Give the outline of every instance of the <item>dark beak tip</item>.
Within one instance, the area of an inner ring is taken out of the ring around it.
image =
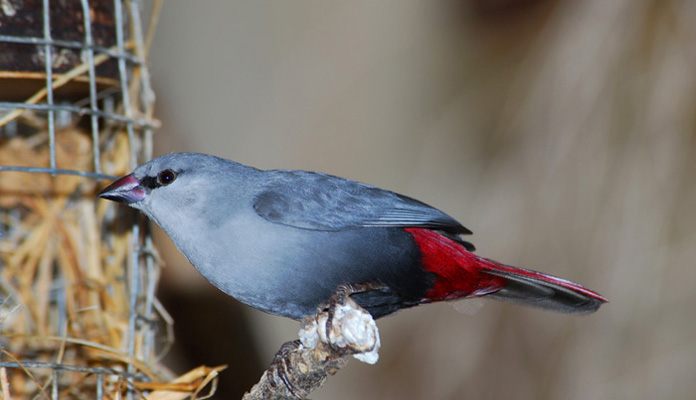
[[[108,192],[104,191],[102,191],[96,196],[102,199],[116,201],[120,200],[119,199],[119,197],[112,194]]]
[[[131,174],[129,174],[116,180],[98,193],[97,197],[104,199],[122,203],[129,204],[142,200],[145,195],[145,193],[139,181]]]

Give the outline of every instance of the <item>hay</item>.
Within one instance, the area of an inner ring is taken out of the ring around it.
[[[215,377],[219,369],[201,369],[174,380],[156,361],[156,356],[143,360],[129,358],[127,344],[130,313],[128,279],[126,265],[132,261],[133,242],[123,220],[133,220],[108,202],[97,202],[95,198],[96,182],[78,176],[33,174],[3,171],[0,181],[0,208],[5,210],[5,231],[0,239],[0,280],[0,332],[2,336],[3,360],[16,363],[21,368],[1,369],[0,388],[17,399],[45,393],[56,378],[51,369],[22,368],[23,360],[50,365],[88,366],[104,368],[104,394],[115,397],[127,389],[125,378],[129,364],[135,370],[134,389],[152,391],[161,399],[178,398],[164,394],[176,389],[179,396],[198,392]],[[39,132],[28,137],[15,137],[0,144],[0,165],[33,166],[48,163],[48,147],[45,142],[46,132]],[[58,164],[65,169],[88,170],[92,161],[90,136],[75,126],[56,133],[56,156]],[[118,175],[126,172],[129,149],[126,132],[117,132],[110,137],[109,150],[101,155],[107,173]],[[60,395],[80,398],[97,393],[97,374],[60,373]],[[136,331],[135,354],[144,354],[143,347],[152,328],[144,324]],[[159,324],[160,338],[167,341],[168,317],[155,314],[149,324]],[[153,307],[154,313],[162,307]]]
[[[3,399],[38,398],[120,398],[127,394],[161,400],[195,398],[207,388],[214,391],[217,374],[226,367],[199,367],[177,378],[159,363],[162,355],[172,340],[171,319],[153,294],[158,275],[158,259],[142,219],[136,214],[114,204],[96,199],[97,182],[81,176],[0,171],[0,393]],[[33,167],[50,165],[49,134],[45,119],[31,110],[12,110],[0,119],[0,127],[12,121],[19,133],[9,138],[0,136],[0,166]],[[136,137],[130,137],[124,126],[105,119],[99,137],[99,161],[105,174],[120,175],[129,171],[131,155],[141,150],[147,133],[138,131]],[[92,135],[80,126],[79,117],[55,132],[55,157],[57,166],[64,170],[91,171],[95,161]],[[137,96],[143,86],[141,68],[134,67],[128,90],[134,101],[129,115],[142,116],[152,123],[152,105]],[[52,86],[56,88],[84,75],[89,69],[83,64],[55,80]],[[149,43],[161,3],[156,1],[147,38]],[[45,97],[45,87],[25,101],[35,105]],[[134,50],[144,59],[146,49],[129,41],[127,47]],[[106,55],[96,55],[95,64],[105,61]],[[130,275],[132,271],[140,269],[136,277]],[[123,116],[125,110],[116,109]]]

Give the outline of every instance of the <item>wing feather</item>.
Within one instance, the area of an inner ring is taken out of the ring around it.
[[[452,234],[470,234],[470,231],[449,215],[420,201],[392,192],[357,182],[325,174],[302,171],[268,171],[270,179],[255,199],[254,208],[258,214],[269,221],[305,229],[333,231],[361,227],[420,227],[440,230]]]

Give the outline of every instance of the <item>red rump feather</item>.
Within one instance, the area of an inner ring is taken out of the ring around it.
[[[412,235],[421,252],[423,267],[437,277],[433,287],[426,292],[426,299],[432,301],[447,300],[465,297],[480,296],[497,292],[508,285],[508,280],[505,276],[517,277],[550,284],[600,302],[607,302],[604,297],[578,284],[559,278],[538,272],[520,268],[508,266],[476,255],[468,251],[459,243],[435,231],[421,228],[407,228],[404,230]]]
[[[423,266],[428,271],[436,275],[434,286],[426,293],[426,299],[436,301],[483,295],[498,291],[505,286],[505,280],[499,277],[483,273],[484,265],[490,262],[468,251],[460,244],[432,230],[420,228],[408,228],[404,230],[412,235],[421,252]]]

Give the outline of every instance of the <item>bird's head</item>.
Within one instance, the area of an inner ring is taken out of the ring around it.
[[[100,192],[98,197],[126,204],[141,211],[158,222],[173,216],[182,216],[189,211],[201,213],[206,211],[210,202],[219,200],[220,196],[227,196],[227,201],[233,201],[237,193],[246,186],[248,176],[258,170],[233,162],[209,155],[194,153],[172,153],[154,159],[138,167],[130,174],[119,178]]]

